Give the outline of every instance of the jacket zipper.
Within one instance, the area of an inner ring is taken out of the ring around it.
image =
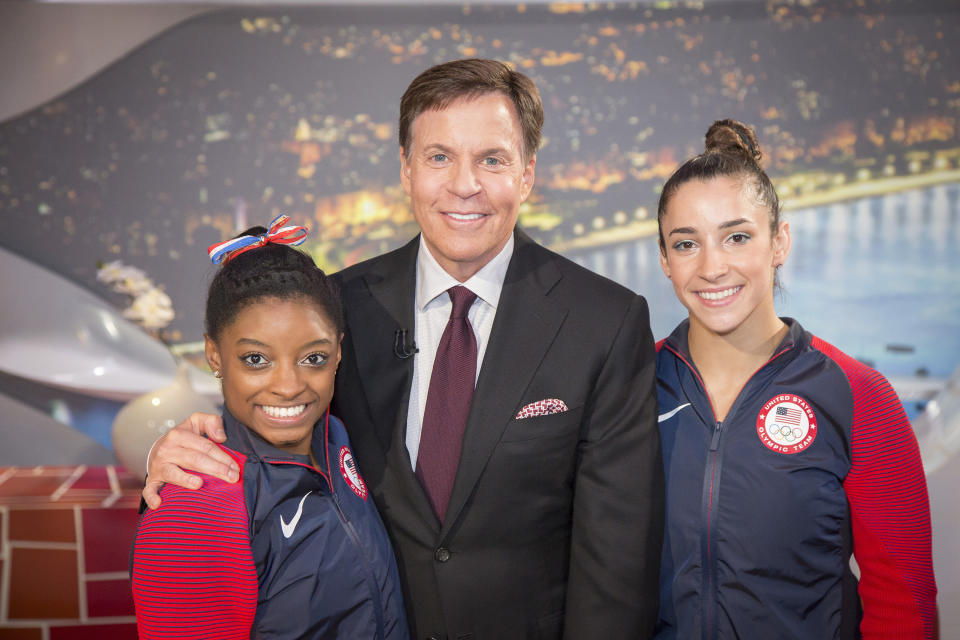
[[[367,577],[367,581],[374,604],[377,624],[377,633],[376,638],[380,640],[384,638],[386,631],[382,601],[376,577],[362,546],[359,535],[343,510],[333,484],[332,478],[328,478],[325,474],[312,466],[297,462],[263,459],[270,464],[285,464],[303,467],[321,475],[327,482],[340,522],[350,538],[363,564]]]
[[[722,421],[717,421],[715,425],[714,433],[711,441],[710,450],[714,452],[717,451],[718,446],[723,424]]]
[[[707,490],[705,498],[702,502],[704,511],[703,518],[706,536],[706,558],[703,570],[703,591],[701,597],[702,609],[704,613],[702,620],[702,637],[706,640],[710,640],[714,624],[715,607],[717,599],[716,574],[712,550],[712,511],[714,499],[718,488],[717,483],[722,465],[718,465],[720,439],[723,432],[723,421],[716,420],[716,412],[706,391],[706,387],[699,373],[690,361],[668,343],[664,343],[668,350],[681,360],[693,373],[709,403],[714,420],[714,428],[709,449],[712,459],[704,470],[704,486]],[[732,416],[744,390],[757,374],[782,355],[793,348],[793,342],[787,344],[773,355],[750,376],[738,392],[727,416]]]
[[[723,426],[723,421],[716,421],[709,449],[711,457],[709,480],[709,487],[707,493],[707,502],[704,517],[704,524],[706,531],[706,564],[704,572],[705,579],[703,601],[705,615],[704,619],[703,634],[707,640],[711,639],[711,632],[714,627],[713,620],[716,596],[716,577],[713,568],[713,553],[711,541],[713,504],[715,496],[715,487],[720,471],[718,463],[719,453],[718,449]]]
[[[361,544],[359,536],[351,522],[343,511],[337,494],[334,491],[333,495],[335,504],[343,525],[350,536],[361,558],[368,577],[368,583],[370,586],[371,595],[374,600],[378,632],[376,637],[380,639],[384,638],[386,632],[383,607],[381,600],[381,594],[377,582],[376,577]]]

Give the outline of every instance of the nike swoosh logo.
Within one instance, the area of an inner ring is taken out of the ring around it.
[[[296,513],[289,524],[285,522],[282,514],[280,515],[281,527],[284,538],[290,538],[292,535],[301,517],[304,503],[307,497],[313,491],[309,491],[304,495],[299,504]]]
[[[690,402],[677,407],[671,411],[658,415],[658,423],[663,422],[669,419],[674,416],[678,412],[686,407],[690,406]]]

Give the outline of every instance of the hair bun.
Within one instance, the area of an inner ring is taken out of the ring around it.
[[[758,165],[762,156],[755,133],[750,127],[738,121],[731,119],[723,119],[713,123],[707,132],[705,138],[705,152],[742,157]]]

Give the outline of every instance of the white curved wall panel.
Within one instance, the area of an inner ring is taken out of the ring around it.
[[[4,308],[0,316],[0,371],[48,385],[67,389],[83,394],[118,400],[128,399],[169,384],[176,373],[176,360],[164,345],[121,316],[117,310],[79,286],[0,247],[0,295]]]
[[[59,465],[65,466],[80,465],[107,465],[116,464],[113,453],[88,436],[5,394],[0,394],[0,441],[4,442],[0,450],[0,466],[19,466],[23,467]]]

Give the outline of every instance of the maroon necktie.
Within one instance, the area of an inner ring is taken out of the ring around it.
[[[477,342],[468,318],[468,312],[477,296],[464,286],[454,286],[447,291],[452,302],[451,314],[440,340],[432,371],[423,420],[415,473],[425,490],[437,517],[443,523],[461,453],[463,436],[474,390],[477,358]]]

